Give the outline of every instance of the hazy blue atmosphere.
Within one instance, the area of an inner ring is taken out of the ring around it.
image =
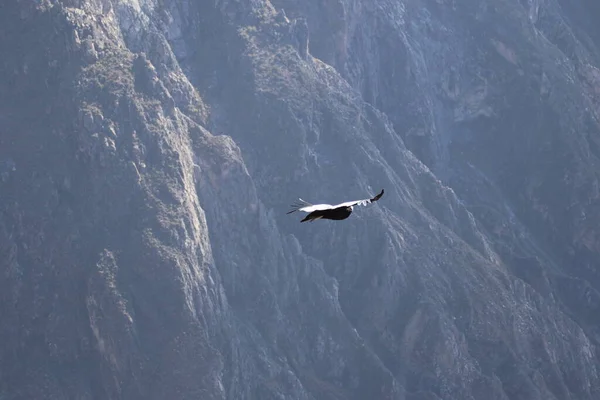
[[[0,400],[40,399],[419,400],[600,400],[600,1],[589,0],[0,0]],[[349,218],[300,223],[306,212],[287,213],[299,197],[310,203],[338,203],[375,197],[383,188],[386,192],[377,202],[355,206]]]

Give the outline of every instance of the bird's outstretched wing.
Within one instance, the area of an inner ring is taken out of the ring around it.
[[[318,204],[314,205],[307,202],[299,198],[299,202],[296,203],[291,206],[292,210],[289,211],[285,214],[288,214],[292,213],[296,211],[301,211],[309,213],[314,211],[321,210],[331,209],[333,207],[329,204]]]
[[[382,191],[378,194],[372,198],[345,202],[334,206],[331,208],[345,207],[359,205],[365,206],[380,199],[383,195],[384,193],[384,189],[382,189]]]

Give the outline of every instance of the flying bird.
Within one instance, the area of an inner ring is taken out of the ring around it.
[[[383,188],[380,193],[373,198],[346,202],[337,205],[323,204],[311,204],[299,198],[300,202],[292,205],[292,210],[285,214],[289,214],[298,211],[308,212],[308,215],[299,222],[313,221],[321,219],[339,220],[343,220],[349,217],[353,210],[353,207],[359,205],[365,206],[380,199],[384,193]]]

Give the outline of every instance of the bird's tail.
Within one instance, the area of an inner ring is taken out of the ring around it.
[[[289,214],[299,210],[300,208],[308,206],[309,206],[313,205],[299,198],[299,201],[291,205],[292,209],[285,214]]]

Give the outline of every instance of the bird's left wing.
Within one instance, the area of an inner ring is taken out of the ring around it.
[[[314,205],[307,202],[301,199],[298,200],[300,201],[296,203],[291,206],[293,209],[286,213],[287,215],[296,211],[301,211],[309,213],[315,211],[320,210],[324,210],[334,208],[329,204],[318,204]]]
[[[359,200],[351,201],[335,205],[332,208],[346,207],[351,206],[360,205],[365,206],[380,199],[383,195],[385,190],[381,189],[383,190],[377,195],[372,198]]]

